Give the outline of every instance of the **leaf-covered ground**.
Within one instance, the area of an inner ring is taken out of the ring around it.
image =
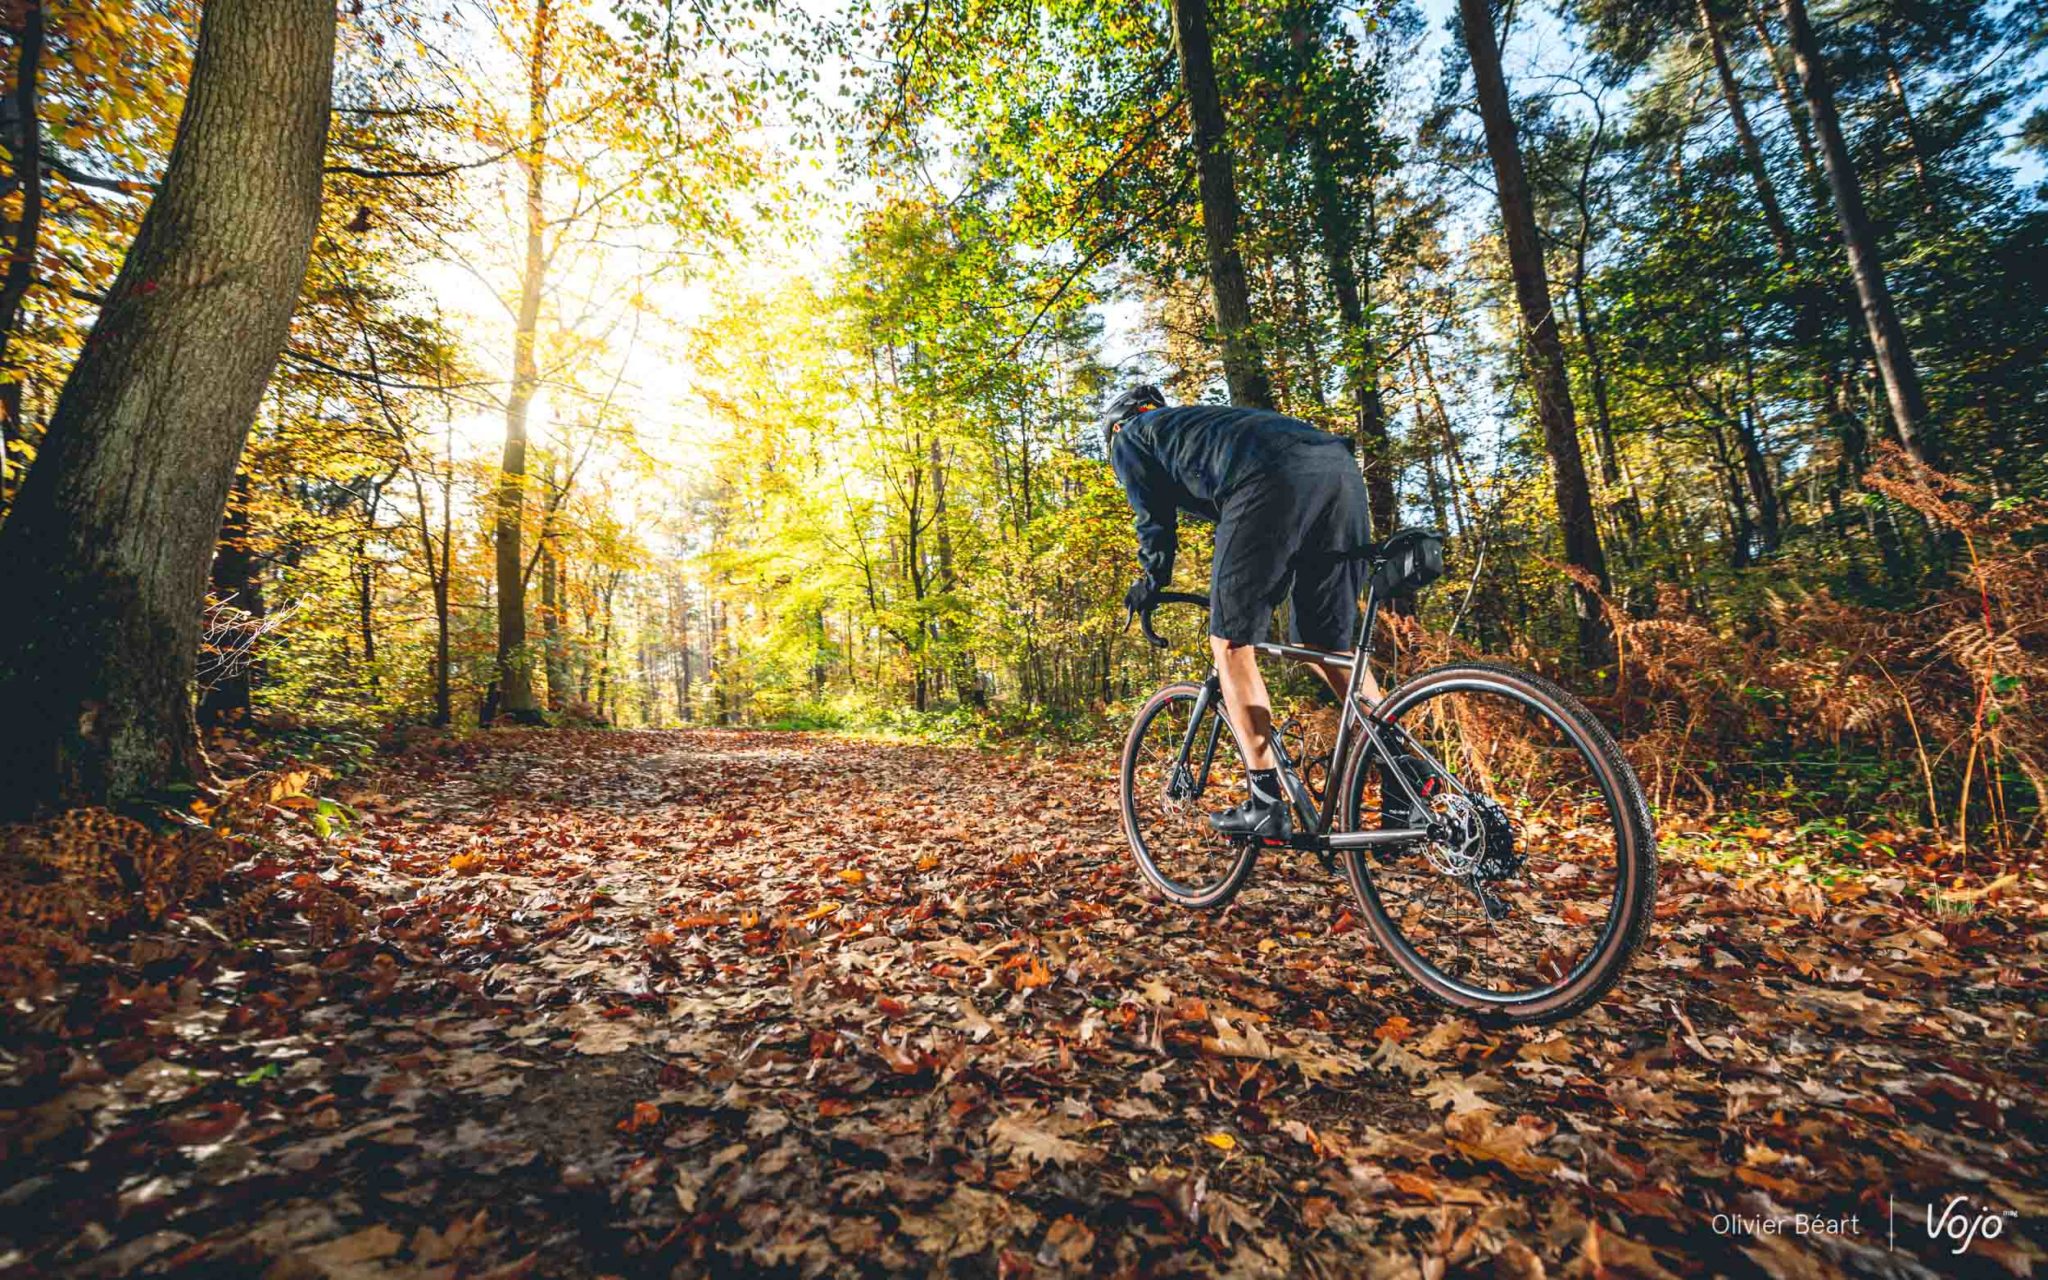
[[[1306,857],[1267,859],[1257,886],[1221,916],[1155,906],[1139,892],[1113,816],[1109,761],[1084,753],[1030,757],[764,733],[500,733],[411,751],[351,787],[362,821],[323,842],[302,822],[274,824],[242,878],[315,872],[361,912],[340,923],[273,911],[253,934],[230,906],[194,906],[67,967],[57,988],[7,1009],[0,1083],[0,1275],[448,1277],[762,1273],[1497,1275],[2031,1275],[2048,1225],[2040,1032],[2045,983],[2038,881],[2027,875],[1929,902],[1923,880],[1875,874],[1834,883],[1668,865],[1655,946],[1608,1004],[1562,1029],[1487,1031],[1426,1004],[1376,954],[1341,887]]]

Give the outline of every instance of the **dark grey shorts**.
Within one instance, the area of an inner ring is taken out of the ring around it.
[[[1212,566],[1210,634],[1239,644],[1265,641],[1274,609],[1285,599],[1291,602],[1290,640],[1311,647],[1345,651],[1355,643],[1359,600],[1371,565],[1348,554],[1371,544],[1369,505],[1361,473],[1350,451],[1338,445],[1308,445],[1290,449],[1232,489],[1220,506]]]

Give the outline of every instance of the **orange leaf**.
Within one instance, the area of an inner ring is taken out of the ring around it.
[[[877,1006],[881,1011],[893,1017],[901,1017],[907,1015],[910,1011],[910,1007],[903,1001],[887,996],[878,999]]]
[[[842,904],[836,901],[825,903],[811,911],[797,918],[796,923],[806,923],[822,919],[841,910]]]
[[[636,1101],[631,1116],[617,1124],[618,1131],[629,1133],[638,1132],[640,1129],[659,1125],[661,1118],[661,1109],[656,1103],[648,1101]]]
[[[236,1102],[226,1101],[205,1105],[198,1114],[164,1121],[159,1130],[171,1143],[182,1146],[196,1146],[214,1143],[225,1137],[240,1125],[244,1117],[244,1108]]]
[[[828,1097],[819,1099],[818,1110],[820,1115],[826,1117],[837,1117],[851,1114],[855,1109],[854,1105],[850,1100],[839,1098]]]
[[[485,860],[483,854],[471,852],[453,855],[449,861],[450,869],[461,875],[472,875],[484,870]]]
[[[848,868],[841,870],[838,874],[840,880],[848,884],[857,886],[863,884],[866,879],[866,874],[861,868]]]

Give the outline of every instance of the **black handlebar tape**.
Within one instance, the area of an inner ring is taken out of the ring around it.
[[[1163,592],[1154,596],[1140,612],[1141,628],[1147,640],[1154,646],[1160,648],[1169,647],[1169,642],[1158,635],[1153,626],[1153,614],[1158,607],[1168,604],[1189,604],[1209,607],[1210,601],[1209,596],[1182,592]]]

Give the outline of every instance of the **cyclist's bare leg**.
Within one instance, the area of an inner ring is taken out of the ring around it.
[[[1272,769],[1278,765],[1271,746],[1272,717],[1269,694],[1256,660],[1256,652],[1250,645],[1211,636],[1212,651],[1228,718],[1244,748],[1246,768],[1257,771]]]
[[[1350,677],[1350,669],[1310,660],[1307,664],[1319,674],[1341,702],[1347,690]],[[1368,705],[1375,705],[1383,698],[1383,694],[1369,668],[1360,676],[1360,693]]]

